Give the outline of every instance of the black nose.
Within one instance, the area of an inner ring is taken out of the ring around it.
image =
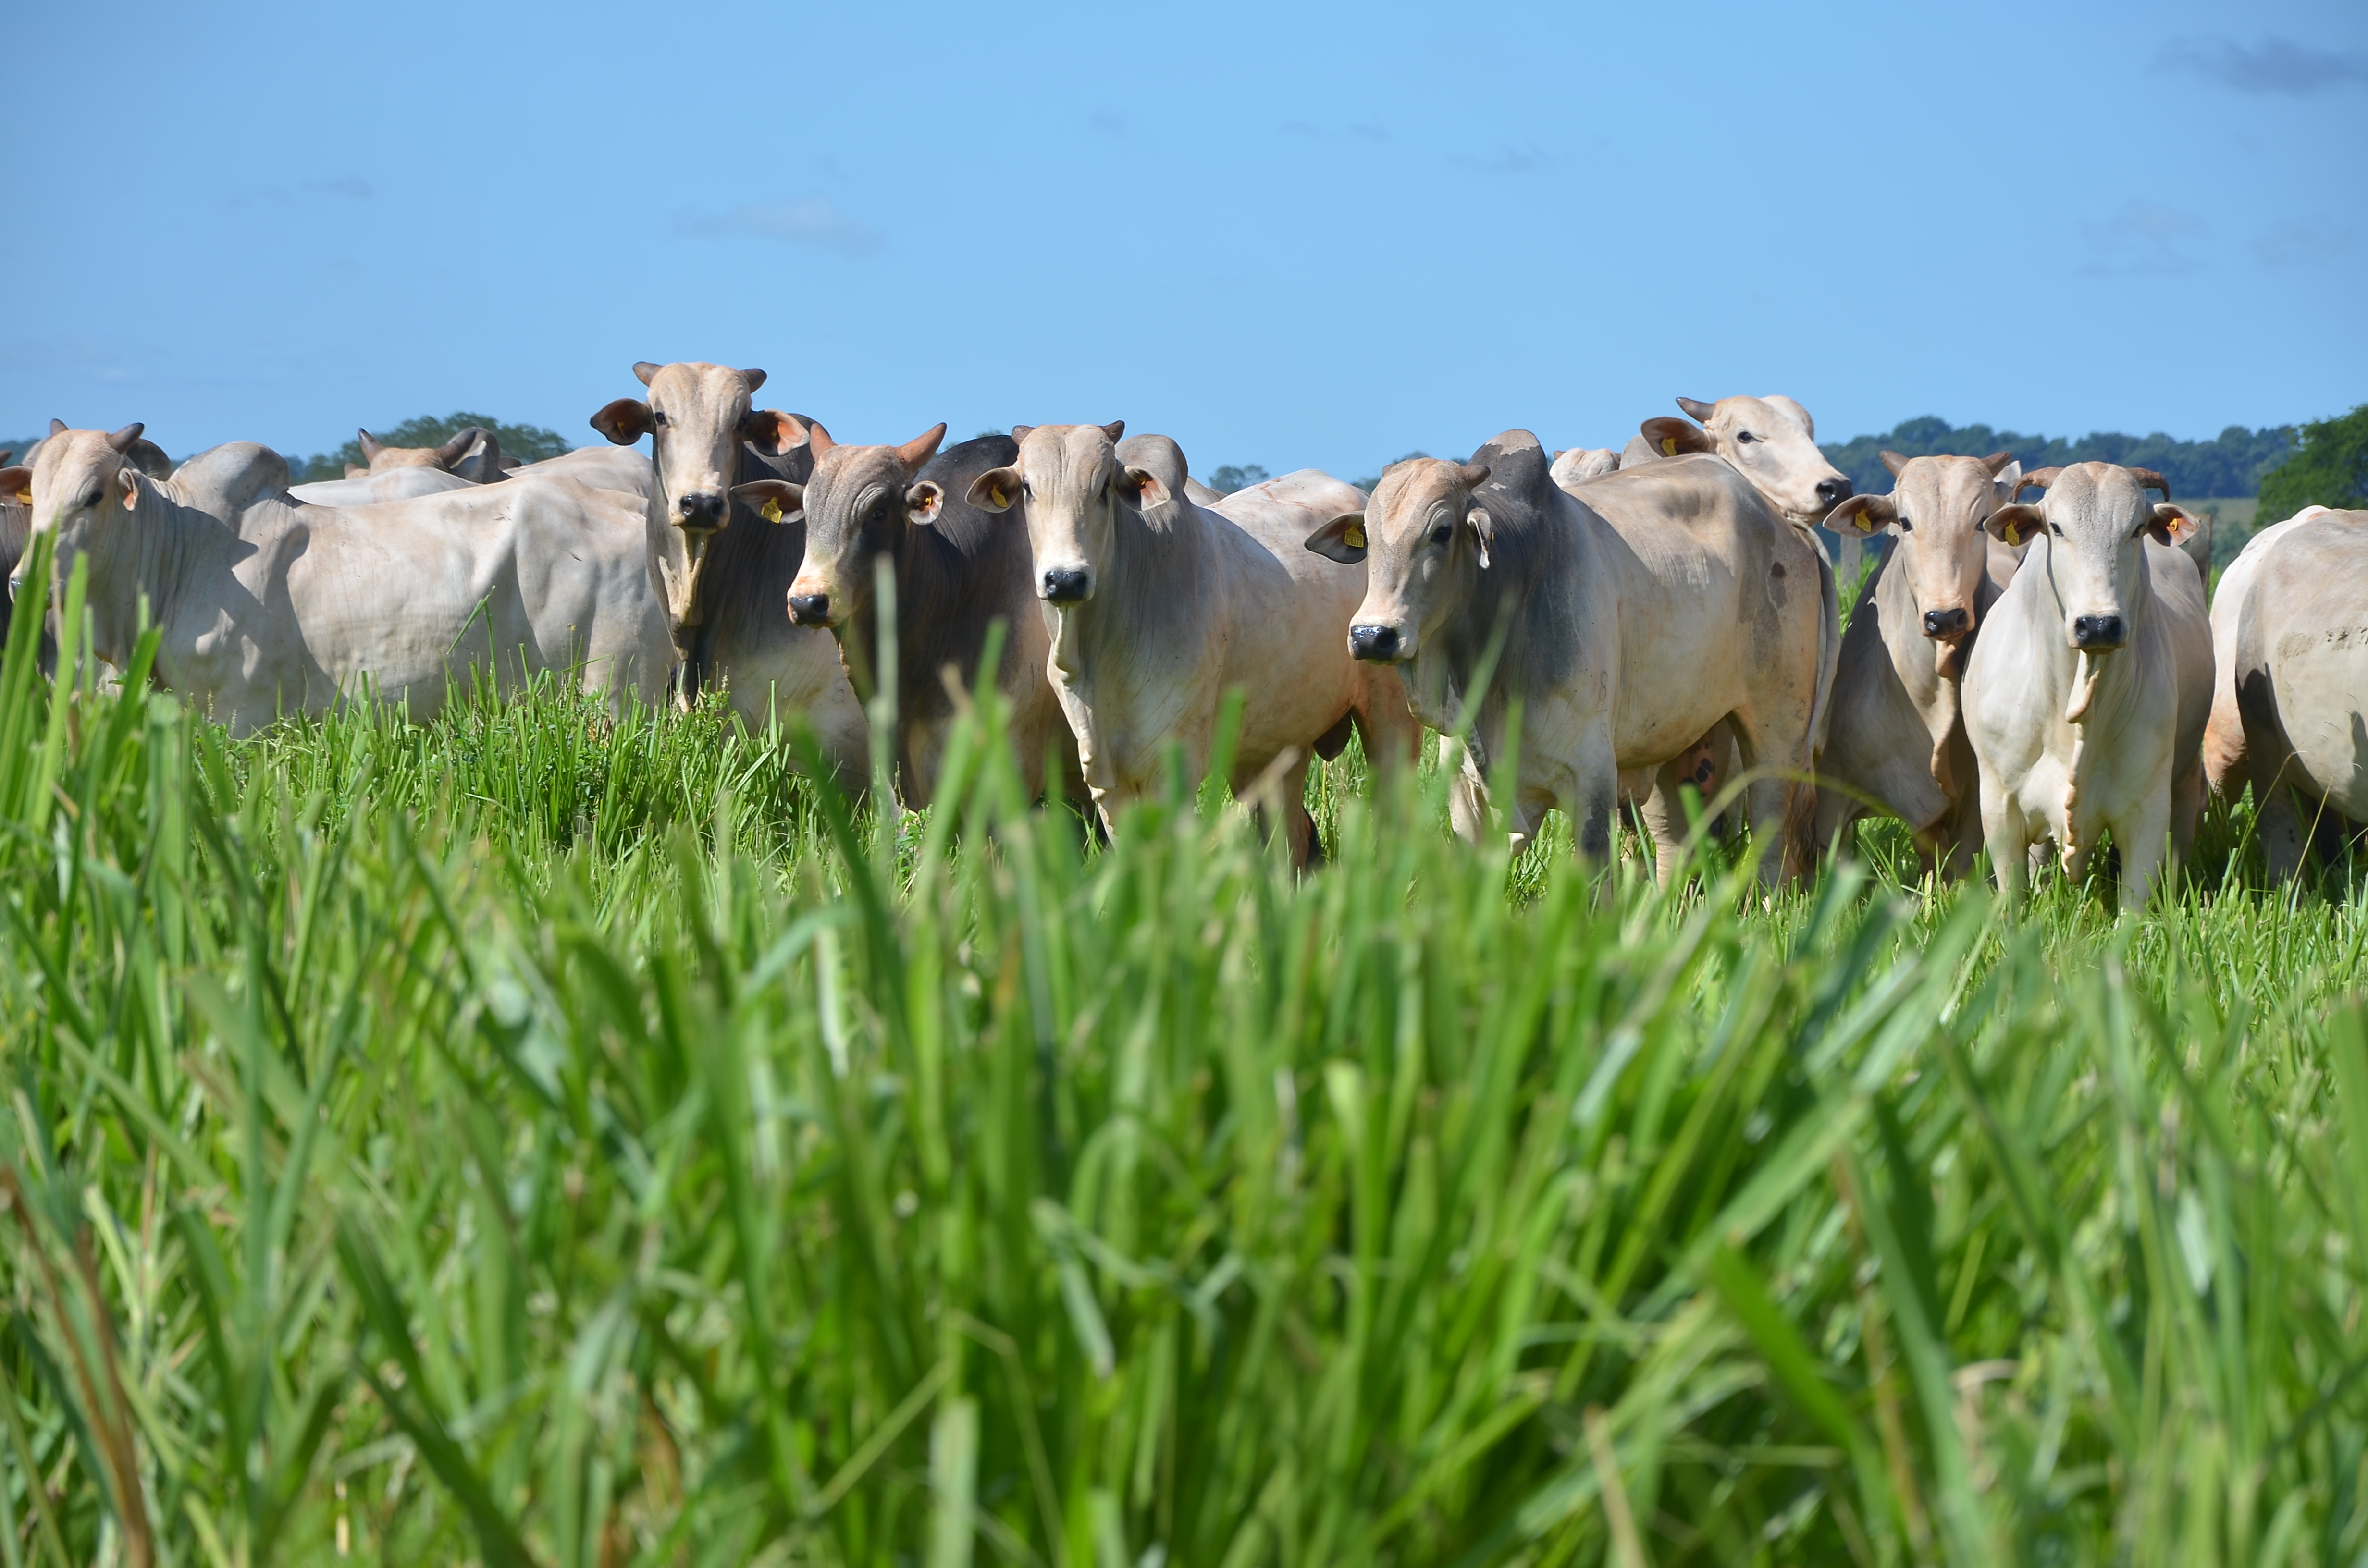
[[[1852,483],[1848,478],[1836,478],[1819,482],[1816,487],[1816,492],[1821,502],[1829,506],[1850,498],[1854,494]]]
[[[2077,647],[2083,649],[2115,649],[2124,642],[2124,621],[2120,615],[2077,617],[2073,623],[2074,641]]]
[[[829,596],[822,594],[791,595],[787,601],[790,617],[793,622],[803,625],[816,626],[826,623],[829,612]]]
[[[712,528],[721,527],[725,511],[723,497],[713,494],[697,493],[683,495],[677,504],[684,526]]]
[[[1042,597],[1053,603],[1072,603],[1083,601],[1087,597],[1088,578],[1086,570],[1076,568],[1047,569],[1042,574]]]
[[[1380,625],[1358,624],[1350,627],[1349,641],[1352,656],[1360,660],[1387,660],[1395,657],[1401,646],[1401,636],[1396,628]]]
[[[1969,627],[1970,616],[1966,609],[1959,608],[1943,610],[1927,611],[1923,617],[1923,631],[1928,637],[1937,639],[1951,638],[1961,634]]]

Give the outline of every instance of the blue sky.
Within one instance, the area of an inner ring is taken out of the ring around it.
[[[1928,6],[742,6],[675,4],[385,11],[316,6],[30,6],[13,21],[6,161],[17,191],[0,337],[0,435],[141,420],[175,454],[238,437],[306,453],[417,413],[469,408],[596,440],[585,419],[633,383],[633,359],[706,358],[768,369],[764,403],[820,416],[843,441],[1113,417],[1177,437],[1200,472],[1231,461],[1364,474],[1411,448],[1456,453],[1516,425],[1556,446],[1616,444],[1676,395],[1793,394],[1830,440],[1927,414],[2063,435],[2109,428],[2185,436],[2332,415],[2368,398],[2368,6],[2311,3]]]

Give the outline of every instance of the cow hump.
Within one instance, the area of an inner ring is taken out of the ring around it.
[[[169,481],[177,498],[186,506],[228,521],[260,499],[286,493],[291,477],[285,460],[273,449],[254,442],[231,442],[205,450],[187,460],[174,471]]]
[[[1517,502],[1531,516],[1544,511],[1553,487],[1550,458],[1537,437],[1527,430],[1508,430],[1481,446],[1469,460],[1488,467],[1490,476],[1482,487],[1483,494]]]

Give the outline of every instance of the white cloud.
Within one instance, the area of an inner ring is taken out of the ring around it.
[[[2235,90],[2260,95],[2301,96],[2368,83],[2368,54],[2317,49],[2274,34],[2249,47],[2224,36],[2177,39],[2167,44],[2157,61],[2159,68],[2186,71]]]
[[[684,213],[677,223],[682,233],[700,237],[746,237],[771,240],[857,255],[874,253],[884,244],[884,236],[822,196],[795,201],[782,200],[743,204],[716,214]]]

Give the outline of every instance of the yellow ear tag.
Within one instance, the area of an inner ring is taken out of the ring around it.
[[[992,494],[995,506],[998,508],[1007,508],[1011,504],[1000,487],[996,487]]]
[[[1677,455],[1678,445],[1676,437],[1669,437],[1664,438],[1661,444],[1663,454],[1668,456]]]
[[[1352,525],[1342,532],[1343,543],[1351,549],[1361,550],[1366,548],[1367,542],[1364,531],[1361,527]]]
[[[28,488],[18,492],[16,498],[18,505],[30,506],[34,498]]]
[[[761,515],[768,522],[778,524],[783,522],[784,512],[780,502],[777,499],[768,499],[761,510]]]

